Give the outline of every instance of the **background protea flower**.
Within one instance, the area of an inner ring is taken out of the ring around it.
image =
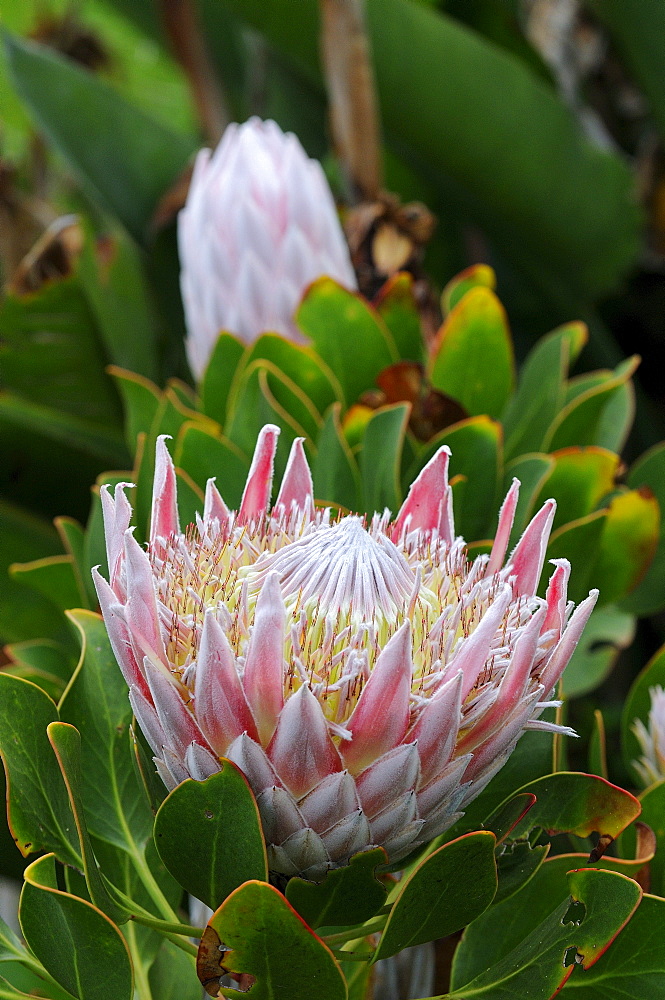
[[[320,164],[307,156],[295,134],[284,134],[276,123],[253,118],[241,125],[230,124],[214,154],[204,148],[197,157],[186,204],[177,221],[181,274],[181,288],[188,334],[186,345],[190,366],[197,379],[202,376],[220,331],[226,330],[251,343],[261,332],[274,331],[302,342],[303,338],[293,323],[293,314],[306,286],[320,275],[329,275],[350,289],[356,289],[355,276],[332,196]]]
[[[658,685],[649,689],[651,704],[648,720],[648,727],[639,719],[635,719],[632,728],[643,754],[638,761],[633,761],[633,765],[646,785],[665,779],[665,691]]]
[[[559,728],[538,719],[576,644],[597,598],[595,591],[574,612],[566,597],[569,563],[558,559],[544,600],[535,596],[555,507],[549,500],[534,518],[503,566],[520,484],[514,482],[503,505],[492,553],[468,563],[464,541],[454,535],[451,490],[447,481],[449,451],[444,446],[418,476],[394,522],[387,510],[366,523],[356,515],[335,517],[314,507],[311,478],[301,441],[296,439],[275,505],[269,509],[278,428],[268,425],[261,432],[239,511],[230,513],[211,479],[207,484],[203,516],[183,534],[178,523],[175,473],[163,439],[158,441],[150,539],[147,552],[134,540],[124,486],[102,491],[110,583],[94,571],[100,602],[113,648],[129,685],[134,712],[154,752],[157,768],[169,789],[188,776],[201,780],[218,769],[220,755],[231,759],[244,772],[257,798],[273,871],[317,877],[370,845],[382,845],[393,862],[445,830],[502,766],[526,728]]]

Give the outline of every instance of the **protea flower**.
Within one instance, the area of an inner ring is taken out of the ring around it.
[[[633,761],[633,765],[646,786],[658,781],[665,779],[665,690],[659,685],[649,689],[651,704],[648,720],[648,727],[639,719],[635,719],[632,728],[643,753],[639,761]]]
[[[269,509],[278,428],[267,424],[260,435],[238,512],[229,511],[211,479],[207,484],[203,514],[183,534],[178,521],[175,472],[163,438],[158,441],[150,537],[147,551],[134,540],[124,485],[102,490],[110,584],[94,571],[101,606],[114,651],[127,682],[135,715],[153,750],[158,771],[169,789],[188,777],[200,780],[219,769],[220,756],[230,759],[243,771],[257,798],[272,870],[286,876],[298,873],[315,879],[365,848],[380,844],[393,862],[447,829],[504,763],[526,729],[570,731],[539,719],[595,604],[597,591],[573,611],[566,595],[570,564],[558,559],[544,600],[535,596],[555,507],[550,499],[535,516],[503,566],[520,484],[515,480],[502,507],[493,551],[468,563],[464,540],[455,537],[446,447],[442,447],[417,478],[394,521],[387,510],[366,520],[314,508],[311,477],[300,438],[295,441],[274,507]]]
[[[241,125],[230,124],[214,154],[204,148],[197,156],[186,204],[179,216],[178,229],[182,292],[188,335],[186,345],[190,366],[197,379],[202,376],[220,331],[227,330],[249,343],[264,331],[275,331],[300,342],[304,339],[293,322],[293,313],[307,285],[321,275],[328,275],[349,288],[356,289],[355,276],[332,196],[319,162],[308,158],[295,134],[284,134],[276,123],[253,118]]]

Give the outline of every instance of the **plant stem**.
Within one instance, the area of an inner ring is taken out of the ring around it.
[[[204,928],[184,924],[177,922],[164,921],[153,917],[148,916],[141,912],[131,914],[130,919],[137,923],[153,929],[165,934],[184,935],[182,936],[200,938],[204,932]]]
[[[333,934],[327,935],[323,937],[324,942],[330,947],[344,944],[350,941],[359,940],[376,931],[382,930],[386,923],[386,919],[385,915],[380,915],[368,921],[364,924],[355,927],[348,930]]]

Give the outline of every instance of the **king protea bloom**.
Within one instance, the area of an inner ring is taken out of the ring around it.
[[[639,719],[635,719],[632,728],[642,751],[642,757],[637,761],[633,761],[633,765],[646,786],[658,781],[665,779],[665,691],[658,685],[649,689],[651,703],[647,726]]]
[[[394,521],[388,509],[367,519],[315,508],[310,472],[300,438],[295,441],[274,507],[269,507],[278,428],[267,424],[260,434],[239,510],[230,512],[211,479],[207,484],[203,514],[183,534],[178,519],[175,472],[163,438],[158,441],[149,545],[146,550],[134,539],[124,484],[102,493],[110,582],[93,572],[112,647],[129,686],[134,713],[155,755],[156,766],[168,789],[187,778],[202,780],[219,769],[222,756],[239,766],[256,796],[273,872],[317,878],[372,845],[383,846],[392,862],[446,830],[506,761],[525,729],[571,731],[538,719],[572,654],[597,598],[595,591],[573,612],[567,599],[568,561],[556,560],[545,599],[535,597],[555,508],[552,499],[536,514],[506,562],[505,557],[520,486],[515,480],[502,507],[492,552],[469,563],[463,539],[455,537],[447,449],[442,447],[417,478]]]
[[[284,134],[276,123],[253,118],[241,125],[229,124],[216,151],[201,150],[197,156],[186,204],[178,218],[178,237],[181,268],[181,288],[188,334],[186,344],[190,367],[198,380],[203,374],[220,332],[229,331],[248,343],[265,331],[277,332],[302,343],[304,338],[293,322],[293,314],[307,285],[320,275],[328,275],[352,290],[356,288],[356,279],[333,199],[320,164],[307,156],[295,134]]]

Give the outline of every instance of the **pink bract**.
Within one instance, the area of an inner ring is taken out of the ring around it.
[[[169,789],[188,777],[201,780],[218,770],[223,756],[242,769],[257,799],[273,872],[317,878],[372,845],[384,847],[392,863],[447,829],[506,761],[525,729],[570,731],[539,719],[574,649],[597,598],[595,590],[575,611],[566,596],[570,564],[558,559],[544,599],[535,596],[555,508],[550,499],[535,516],[505,561],[520,486],[515,480],[502,507],[493,551],[469,563],[463,539],[455,537],[447,449],[442,447],[417,478],[394,521],[387,510],[369,519],[317,509],[302,440],[295,440],[275,505],[269,509],[278,428],[267,424],[260,435],[239,510],[229,511],[211,479],[207,484],[203,514],[183,534],[178,521],[175,472],[163,438],[158,441],[150,539],[146,552],[134,538],[124,484],[102,492],[110,580],[93,571],[109,638],[128,685],[135,715],[153,750],[158,771]]]
[[[276,123],[253,118],[241,125],[231,123],[214,153],[204,148],[197,157],[186,204],[178,218],[178,238],[181,269],[181,288],[188,334],[186,344],[190,366],[197,379],[201,379],[221,330],[231,332],[249,344],[265,331],[277,332],[301,343],[304,339],[292,317],[306,287],[319,276],[328,275],[350,289],[356,289],[355,276],[332,196],[320,164],[308,157],[295,134],[284,134]]]

